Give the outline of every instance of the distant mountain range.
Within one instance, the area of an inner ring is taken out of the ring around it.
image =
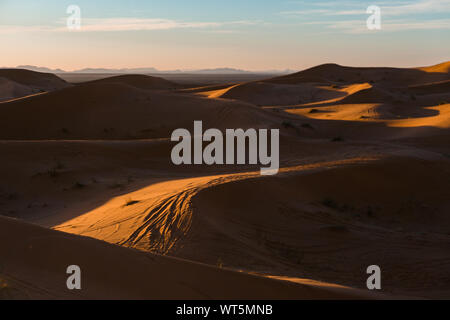
[[[291,70],[276,70],[254,71],[250,71],[238,69],[230,68],[201,69],[197,70],[159,70],[155,68],[125,68],[119,69],[97,68],[86,68],[78,70],[71,71],[67,71],[60,69],[52,69],[45,67],[40,67],[29,65],[22,65],[15,67],[18,69],[25,69],[38,72],[53,73],[101,73],[124,74],[172,74],[176,73],[197,74],[253,74],[257,73],[266,74],[287,74],[295,72]]]

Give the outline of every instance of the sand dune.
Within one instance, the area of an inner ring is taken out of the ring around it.
[[[97,84],[123,84],[132,86],[139,89],[150,90],[161,90],[176,89],[181,87],[181,86],[173,82],[157,77],[142,75],[120,75],[92,81],[86,83]]]
[[[368,83],[358,83],[350,85],[340,87],[340,91],[344,92],[348,95],[351,95],[356,93],[360,91],[372,88],[372,85]]]
[[[36,89],[44,91],[52,91],[64,88],[70,86],[65,81],[53,74],[36,72],[23,69],[0,69],[0,77],[6,78],[17,83]]]
[[[416,69],[397,69],[389,71],[396,75],[393,79],[393,84],[385,81],[375,81],[339,86],[335,88],[344,93],[344,97],[316,102],[296,105],[285,109],[288,113],[315,119],[328,120],[334,120],[374,122],[390,127],[410,127],[415,126],[425,128],[414,132],[414,135],[426,132],[433,128],[446,128],[448,116],[445,108],[439,107],[447,104],[450,96],[449,80],[439,81],[431,81],[438,79],[449,78],[446,74],[440,73],[433,79],[424,74],[415,75]],[[326,65],[311,69],[304,72],[320,72],[324,69],[336,69],[346,74],[356,68],[346,68],[335,65]],[[361,74],[366,73],[373,74],[382,72],[386,68],[360,68]],[[407,126],[402,124],[409,122],[409,118],[414,118],[413,125]],[[406,121],[394,124],[401,119]],[[386,135],[380,133],[379,139]],[[419,81],[421,84],[411,84]]]
[[[15,98],[27,96],[32,94],[36,92],[33,89],[29,87],[15,82],[2,77],[1,79],[0,77],[0,102],[15,99]]]
[[[340,104],[369,103],[387,103],[395,101],[410,101],[415,93],[426,94],[439,93],[448,94],[447,82],[450,78],[449,73],[433,73],[418,69],[380,68],[360,68],[346,67],[334,64],[325,64],[293,74],[269,79],[262,81],[231,85],[227,87],[206,88],[202,91],[197,89],[193,92],[211,98],[222,98],[243,101],[262,106],[287,106],[323,102],[340,102]],[[437,66],[433,70],[441,70],[445,64]],[[446,96],[434,98],[445,100]],[[427,106],[438,103],[438,102],[435,101]]]
[[[194,260],[205,260],[212,264],[217,259],[236,268],[249,268],[269,273],[281,270],[286,274],[358,286],[363,286],[360,271],[375,260],[389,270],[384,283],[386,290],[421,292],[429,296],[442,296],[444,290],[448,290],[447,281],[438,281],[448,276],[450,256],[446,248],[449,240],[448,231],[449,221],[447,213],[450,208],[450,172],[446,163],[436,164],[409,159],[399,159],[359,165],[339,167],[335,169],[300,172],[292,171],[278,177],[263,179],[247,179],[219,185],[203,190],[193,199],[194,217],[191,232],[176,254]],[[435,261],[436,265],[422,262]]]
[[[450,129],[450,104],[445,104],[439,106],[427,108],[429,110],[437,111],[438,115],[434,116],[427,117],[421,118],[413,118],[388,122],[388,126],[399,127],[411,127],[409,128],[416,127],[414,128],[427,127],[425,126],[446,129]]]
[[[290,120],[293,125],[297,127],[306,122],[316,137],[335,137],[338,141],[347,140],[359,141],[357,140],[387,141],[401,139],[416,139],[420,138],[435,139],[438,145],[442,146],[444,155],[448,154],[444,146],[450,141],[448,136],[449,122],[448,104],[440,106],[422,108],[418,107],[412,108],[408,106],[394,106],[375,104],[348,104],[344,105],[336,105],[317,108],[295,108],[287,109],[286,112],[310,120]],[[318,110],[312,114],[310,110]]]
[[[339,103],[346,104],[369,103],[387,103],[395,101],[395,97],[387,91],[377,87],[370,87],[353,93],[339,101]]]
[[[237,84],[233,83],[229,83],[227,84],[213,85],[209,85],[197,87],[188,88],[179,90],[182,92],[195,93],[199,93],[199,94],[204,96],[209,97],[209,93],[218,92],[221,90],[227,89],[232,87]]]
[[[404,158],[365,163],[361,161],[328,163],[288,169],[278,178],[261,178],[256,174],[222,175],[162,182],[112,200],[90,212],[55,227],[61,231],[83,235],[146,251],[172,255],[213,265],[219,263],[233,268],[269,274],[288,274],[293,277],[319,279],[335,283],[358,286],[364,283],[359,271],[376,259],[393,273],[388,276],[386,286],[398,294],[403,294],[410,290],[419,295],[424,294],[427,281],[435,282],[445,275],[418,263],[423,259],[442,259],[442,270],[448,270],[449,256],[442,239],[447,239],[449,221],[446,213],[449,209],[450,172],[444,163],[437,164]],[[426,288],[426,295],[441,294],[442,288]],[[413,271],[423,267],[421,278],[415,278]],[[407,260],[409,268],[401,264]],[[317,265],[328,265],[323,270]],[[408,251],[403,247],[408,242]],[[264,198],[261,194],[271,195]],[[328,254],[320,255],[324,250]]]
[[[429,73],[428,70],[444,70],[448,62],[441,65],[431,67],[427,70],[413,69],[389,68],[365,68],[347,67],[334,64],[326,64],[315,67],[293,74],[268,80],[269,82],[284,83],[292,83],[304,82],[304,78],[310,77],[324,79],[329,82],[336,83],[362,83],[366,82],[392,86],[393,85],[407,85],[418,84],[449,79],[449,75],[445,73]]]
[[[194,120],[203,120],[205,126],[218,128],[235,127],[259,127],[270,122],[270,114],[251,105],[237,102],[219,101],[177,94],[161,93],[145,90],[118,83],[88,83],[18,101],[3,104],[0,110],[0,139],[124,139],[147,138],[168,138],[176,128],[192,128]]]
[[[398,296],[440,298],[450,297],[449,271],[450,151],[450,119],[448,63],[432,67],[411,69],[385,68],[356,68],[327,64],[282,77],[242,83],[234,82],[187,89],[162,79],[144,76],[118,76],[72,86],[63,83],[59,89],[48,85],[49,92],[28,96],[31,81],[47,83],[35,74],[17,72],[14,79],[0,74],[0,87],[8,96],[26,94],[21,99],[2,103],[0,110],[0,214],[18,218],[56,231],[0,216],[0,255],[7,258],[2,267],[0,296],[8,298],[240,299],[276,298],[303,299],[326,298],[375,298],[365,289],[367,265],[379,264],[383,271],[383,293]],[[280,128],[280,175],[261,178],[258,166],[174,166],[170,160],[171,142],[167,139],[175,128],[192,129],[193,120],[202,120],[206,128]],[[65,288],[65,266],[75,261],[86,270],[86,279],[91,285],[78,294],[69,293]]]
[[[302,103],[306,103],[331,99],[344,96],[344,94],[331,88],[317,87],[310,84],[298,84],[294,85],[288,84],[278,84],[262,82],[255,82],[237,85],[224,89],[210,92],[208,97],[213,98],[220,98],[238,100],[243,101],[257,105],[269,106],[278,105],[294,105]]]
[[[71,220],[55,226],[57,230],[89,236],[121,245],[164,254],[170,253],[177,248],[178,242],[184,239],[190,231],[194,213],[191,204],[195,196],[203,190],[218,185],[258,177],[259,173],[255,171],[235,174],[210,175],[193,178],[180,178],[167,181],[160,181],[156,180],[147,187],[116,198],[93,210]],[[295,167],[288,171],[297,171],[311,169],[310,165],[305,167]]]
[[[359,104],[338,104],[330,106],[325,106],[319,108],[315,106],[299,108],[294,108],[286,110],[289,114],[299,115],[313,119],[329,120],[362,121],[367,121],[367,119],[379,119],[381,116],[379,112],[379,108],[380,104],[361,103]]]
[[[237,85],[216,86],[209,87],[196,88],[192,90],[188,90],[188,92],[195,93],[201,96],[203,96],[207,97],[211,99],[216,99],[220,98],[229,91],[235,88],[236,87],[240,86],[240,84],[235,84]]]
[[[450,80],[446,81],[438,82],[423,84],[425,85],[419,85],[411,86],[410,85],[409,90],[416,94],[422,95],[433,94],[450,94]]]
[[[449,61],[439,64],[428,67],[425,67],[419,68],[420,70],[428,72],[441,73],[450,73],[450,61]]]
[[[365,292],[343,287],[338,287],[322,283],[281,281],[213,267],[156,255],[142,253],[137,251],[107,244],[100,241],[53,231],[8,218],[0,217],[0,251],[3,258],[2,265],[0,298],[7,299],[181,299],[345,299],[378,298]],[[82,271],[82,291],[69,291],[66,286],[66,270],[68,265],[78,264]]]
[[[52,91],[64,88],[70,86],[65,81],[52,74],[42,73],[19,69],[0,69],[0,102],[3,101],[10,100],[23,97],[42,92]]]

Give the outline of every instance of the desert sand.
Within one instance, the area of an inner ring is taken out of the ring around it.
[[[0,105],[0,215],[1,240],[0,298],[224,299],[377,299],[402,297],[450,298],[450,87],[449,62],[435,66],[408,69],[390,68],[355,68],[326,64],[290,75],[262,80],[194,86],[142,75],[117,76],[73,85],[52,75],[16,70],[0,71],[0,85],[3,101]],[[272,177],[260,177],[258,166],[175,166],[170,161],[171,133],[176,128],[192,128],[194,120],[202,120],[205,128],[280,128],[280,174]],[[65,286],[65,265],[79,264],[86,273],[87,290],[69,292]],[[383,290],[376,294],[366,289],[366,267],[379,264],[383,271]]]

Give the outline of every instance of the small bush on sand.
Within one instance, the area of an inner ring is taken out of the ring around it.
[[[336,201],[331,198],[327,197],[328,198],[323,199],[321,203],[325,206],[333,209],[339,209],[339,207]]]
[[[339,136],[334,138],[330,141],[335,142],[341,142],[345,140],[341,137]]]
[[[87,186],[86,185],[82,183],[77,181],[77,183],[76,181],[73,185],[73,189],[83,189]]]
[[[139,203],[139,201],[131,199],[132,198],[127,198],[125,202],[125,207],[134,205],[135,204]]]
[[[294,126],[291,122],[287,121],[283,121],[282,124],[283,127],[286,128],[294,128]]]

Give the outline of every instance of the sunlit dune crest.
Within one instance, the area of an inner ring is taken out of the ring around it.
[[[443,62],[443,63],[428,67],[423,67],[418,69],[428,72],[447,73],[449,73],[450,71],[450,61],[446,61],[448,62]]]

